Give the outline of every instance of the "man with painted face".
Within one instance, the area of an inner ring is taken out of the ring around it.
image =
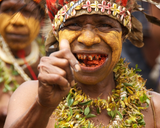
[[[38,65],[41,54],[39,48],[38,42],[33,40],[37,37],[40,29],[40,23],[44,16],[44,4],[37,1],[27,0],[28,1],[22,0],[0,0],[0,33],[2,37],[0,39],[0,88],[0,127],[2,128],[6,117],[9,99],[13,91],[21,84],[25,81],[32,79],[36,79],[36,77],[38,74],[37,65]]]
[[[129,69],[127,63],[124,63],[120,56],[122,48],[122,42],[125,38],[129,38],[133,44],[139,47],[143,47],[142,36],[142,28],[140,22],[130,14],[131,12],[136,10],[141,11],[141,7],[137,5],[136,1],[126,1],[120,0],[116,1],[94,0],[62,1],[47,0],[48,13],[50,17],[53,27],[48,35],[46,42],[46,50],[57,46],[58,51],[52,53],[47,57],[42,57],[39,66],[38,64],[39,73],[38,80],[24,83],[18,88],[12,96],[10,101],[8,114],[4,128],[26,127],[33,128],[84,128],[93,128],[98,127],[115,128],[119,127],[124,128],[128,127],[143,128],[156,128],[160,127],[159,102],[160,95],[154,92],[150,92],[145,89],[145,80],[135,72],[140,70],[136,66],[136,69]],[[147,18],[156,19],[146,14]],[[155,23],[160,23],[157,19]],[[159,3],[153,3],[157,5]]]

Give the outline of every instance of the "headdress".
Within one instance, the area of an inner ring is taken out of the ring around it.
[[[45,10],[45,0],[25,0],[26,3],[30,3],[28,2],[33,1],[39,5],[41,9]],[[1,3],[1,2],[4,0],[0,0],[0,5]]]
[[[90,14],[95,14],[106,15],[118,21],[125,27],[128,29],[128,33],[126,36],[134,45],[138,47],[142,47],[144,45],[143,40],[142,25],[131,13],[135,11],[140,11],[144,13],[147,19],[151,22],[160,26],[160,21],[156,18],[145,13],[143,8],[139,5],[137,4],[136,0],[46,0],[47,5],[48,9],[48,13],[52,23],[53,30],[51,30],[47,38],[46,43],[46,49],[47,51],[48,47],[58,40],[58,38],[57,34],[60,28],[62,28],[65,21],[70,18],[79,16],[85,14],[92,15]],[[144,0],[142,1],[148,2],[155,5],[156,7],[160,9],[160,3],[155,2],[151,0]]]

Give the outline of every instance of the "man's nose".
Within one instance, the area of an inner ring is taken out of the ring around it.
[[[81,34],[78,38],[78,42],[82,43],[87,46],[92,46],[92,45],[100,43],[101,41],[100,37],[98,36],[97,35],[94,31],[93,29],[93,31],[91,30],[85,29],[87,30],[82,30],[82,33]]]
[[[15,14],[13,14],[13,16],[10,21],[11,24],[16,25],[21,25],[21,26],[25,25],[26,21],[25,17],[19,12]]]

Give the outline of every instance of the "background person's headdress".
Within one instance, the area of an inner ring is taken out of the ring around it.
[[[149,21],[160,26],[160,21],[156,18],[145,13],[143,8],[139,5],[137,4],[136,0],[46,0],[47,5],[48,9],[48,13],[51,20],[53,29],[49,34],[46,43],[46,48],[47,50],[50,45],[51,47],[51,43],[55,42],[55,37],[58,41],[58,34],[59,29],[63,27],[63,23],[68,19],[70,18],[79,16],[85,14],[89,14],[87,15],[94,14],[106,15],[108,16],[119,21],[122,25],[128,29],[128,33],[126,36],[134,45],[138,47],[142,47],[144,45],[143,40],[142,25],[131,13],[135,11],[139,11],[143,12],[148,20]],[[151,0],[144,0],[142,1],[148,2],[155,5],[156,7],[160,9],[160,3],[157,3]]]
[[[27,3],[31,1],[35,1],[34,2],[40,5],[40,7],[45,8],[45,2],[46,4],[45,0],[25,0],[26,4]],[[3,1],[5,0],[0,0],[0,3]]]
[[[30,2],[31,1],[32,1],[39,5],[40,9],[44,11],[45,11],[46,0],[25,0],[26,4]],[[2,1],[3,1],[5,0],[0,0],[0,5]]]

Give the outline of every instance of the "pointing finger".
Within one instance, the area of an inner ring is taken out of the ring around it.
[[[77,59],[75,57],[72,53],[70,48],[70,44],[69,44],[68,40],[64,39],[63,38],[59,44],[59,48],[60,50],[64,50],[65,54],[64,53],[64,58],[66,58],[69,62],[72,68],[77,72],[81,70],[80,66]]]

